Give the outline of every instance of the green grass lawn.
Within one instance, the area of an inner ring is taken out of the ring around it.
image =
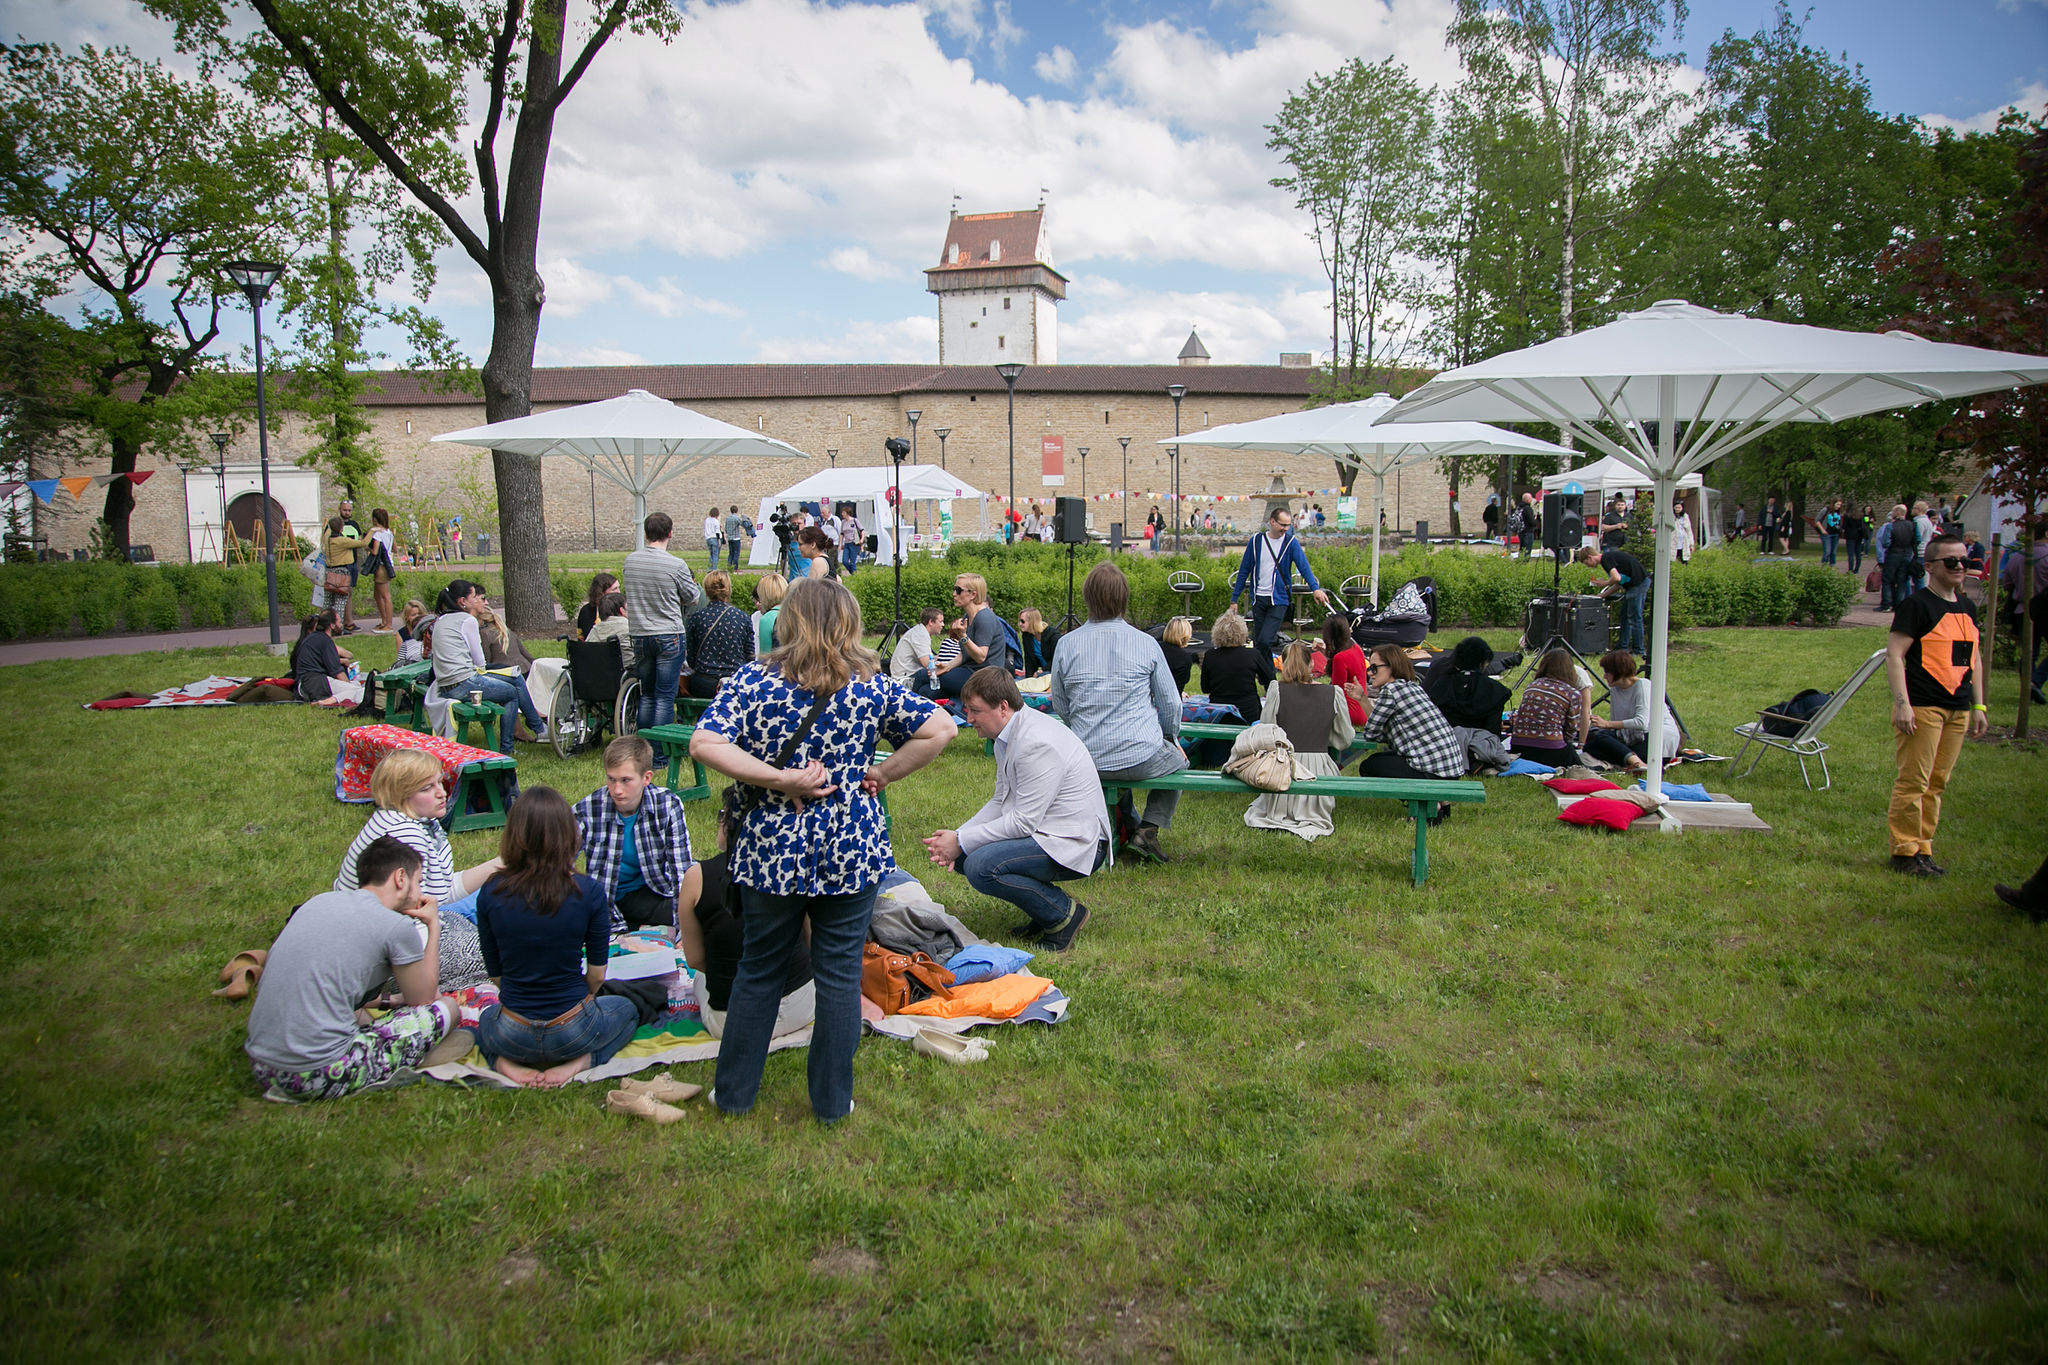
[[[2040,750],[1971,743],[1959,767],[1939,847],[1946,883],[1904,881],[1883,869],[1890,749],[1883,687],[1868,688],[1834,726],[1835,789],[1811,794],[1779,754],[1740,785],[1776,834],[1621,838],[1559,826],[1546,792],[1504,781],[1434,834],[1428,886],[1408,886],[1409,829],[1392,803],[1341,803],[1336,837],[1313,844],[1242,826],[1242,801],[1191,797],[1167,838],[1170,866],[1120,865],[1089,882],[1090,928],[1048,971],[1075,1003],[1059,1030],[1000,1030],[987,1065],[951,1069],[877,1039],[858,1054],[856,1116],[831,1132],[809,1120],[800,1052],[774,1055],[754,1114],[657,1128],[605,1116],[599,1087],[489,1095],[433,1085],[292,1110],[258,1101],[240,1052],[246,1009],[206,995],[231,953],[269,942],[289,905],[325,886],[364,813],[331,797],[337,715],[291,707],[94,714],[81,700],[264,667],[261,651],[199,651],[0,668],[0,695],[21,731],[0,761],[7,799],[0,960],[13,1006],[0,1024],[0,1352],[10,1359],[622,1360],[845,1359],[1218,1360],[2021,1360],[2047,1356],[2048,935],[1997,905],[1989,885],[2023,878],[2048,850],[2048,776]],[[1836,686],[1881,631],[1695,631],[1673,658],[1674,692],[1703,746],[1732,753],[1728,726],[1805,685]],[[899,858],[974,929],[996,937],[1015,916],[923,862],[917,836],[968,816],[989,791],[993,763],[965,736],[931,769],[891,790]],[[521,746],[521,779],[581,795],[599,783],[599,760]],[[2012,674],[1996,678],[1994,720],[2011,719]],[[482,858],[496,836],[469,834],[457,857]]]

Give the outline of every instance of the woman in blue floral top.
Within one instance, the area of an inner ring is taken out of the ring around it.
[[[762,662],[745,665],[726,682],[695,727],[690,755],[734,780],[764,789],[736,832],[729,857],[730,881],[740,888],[745,934],[742,958],[732,989],[716,1073],[714,1101],[726,1113],[745,1113],[755,1102],[790,955],[808,919],[817,1013],[808,1059],[809,1094],[817,1118],[834,1123],[852,1110],[852,1062],[860,1034],[860,970],[870,917],[880,880],[893,863],[878,797],[886,786],[932,761],[958,731],[954,721],[928,701],[889,678],[876,655],[863,646],[861,612],[851,592],[828,579],[806,579],[793,585],[781,606],[776,647]],[[830,697],[785,765],[773,766],[820,696]],[[887,760],[874,762],[880,739],[896,746]]]

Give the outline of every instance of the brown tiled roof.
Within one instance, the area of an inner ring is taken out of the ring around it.
[[[535,368],[530,396],[535,404],[578,403],[609,399],[636,387],[679,403],[709,400],[888,396],[923,392],[1002,393],[1006,388],[992,367],[888,364],[738,364]],[[1018,380],[1018,393],[1162,394],[1169,383],[1188,384],[1189,395],[1307,397],[1312,370],[1259,365],[1212,365],[1195,370],[1175,365],[1144,366],[1080,364],[1030,367]],[[382,372],[369,376],[375,392],[365,392],[361,402],[370,407],[481,405],[479,395],[437,391],[409,372]]]
[[[927,269],[950,270],[968,270],[996,265],[1012,267],[1036,263],[1051,269],[1050,263],[1038,260],[1038,249],[1043,225],[1044,209],[1036,209],[995,213],[955,215],[950,219],[939,265]],[[991,261],[991,242],[1000,242],[1000,260]],[[960,261],[954,262],[954,247],[960,248]]]

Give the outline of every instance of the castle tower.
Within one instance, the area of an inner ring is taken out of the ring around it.
[[[1033,210],[964,215],[956,213],[950,218],[940,265],[926,269],[929,291],[938,296],[941,365],[992,365],[1010,361],[1043,366],[1057,364],[1056,304],[1066,296],[1067,278],[1053,268],[1045,236],[1043,203]]]

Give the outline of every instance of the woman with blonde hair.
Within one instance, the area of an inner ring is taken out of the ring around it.
[[[1027,678],[1050,672],[1054,656],[1062,634],[1058,629],[1048,624],[1039,609],[1027,607],[1019,613],[1018,628],[1022,650],[1023,676]]]
[[[1187,617],[1175,617],[1162,628],[1159,642],[1177,691],[1185,695],[1194,667],[1194,656],[1187,648],[1193,640],[1192,622]]]
[[[879,796],[889,784],[934,760],[958,730],[948,714],[886,675],[877,656],[863,645],[860,605],[837,583],[806,578],[790,587],[777,622],[780,643],[763,659],[745,664],[726,681],[698,722],[690,743],[690,756],[751,789],[733,833],[728,872],[741,897],[745,937],[742,958],[731,991],[712,1100],[725,1113],[746,1113],[755,1101],[794,946],[808,921],[817,1018],[807,1064],[811,1104],[819,1120],[836,1123],[852,1110],[852,1063],[861,1030],[860,978],[863,947],[880,880],[893,865]],[[894,745],[894,753],[876,763],[876,744],[885,739]]]
[[[1353,742],[1354,732],[1345,695],[1340,688],[1315,676],[1310,645],[1297,639],[1285,648],[1278,680],[1267,692],[1260,721],[1280,726],[1295,750],[1298,767],[1318,777],[1334,775],[1339,771],[1333,752],[1342,753]],[[1335,798],[1290,793],[1262,793],[1247,811],[1243,820],[1250,827],[1286,830],[1308,841],[1334,832]]]
[[[770,572],[757,581],[754,594],[755,610],[751,617],[756,635],[756,657],[766,656],[774,647],[774,625],[789,585],[788,581],[780,572]]]

